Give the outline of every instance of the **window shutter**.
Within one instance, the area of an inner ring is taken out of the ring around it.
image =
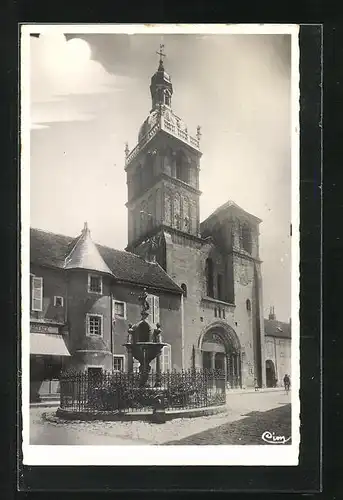
[[[159,297],[157,296],[153,296],[153,304],[154,310],[153,308],[154,314],[154,319],[153,323],[156,324],[160,322],[160,318],[159,303]]]
[[[149,305],[149,314],[147,318],[147,321],[152,324],[154,323],[154,296],[152,295],[148,295],[147,297],[147,301]]]
[[[166,372],[171,370],[171,349],[170,345],[167,345],[163,347],[161,357],[161,370],[162,372]]]
[[[32,280],[32,310],[35,311],[42,311],[43,307],[43,278],[39,277],[33,277]]]
[[[160,369],[163,374],[165,372],[164,365],[164,351],[165,347],[163,347],[160,355]]]
[[[171,347],[169,346],[167,346],[167,350],[166,348],[167,354],[166,362],[167,366],[167,370],[171,370]]]

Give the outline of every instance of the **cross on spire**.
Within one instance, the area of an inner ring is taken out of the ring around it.
[[[160,56],[160,65],[164,64],[163,63],[163,58],[167,56],[166,55],[164,52],[164,44],[160,44],[160,51],[155,52]]]

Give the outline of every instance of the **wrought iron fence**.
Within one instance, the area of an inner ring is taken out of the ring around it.
[[[139,388],[140,373],[108,372],[101,372],[95,375],[91,375],[86,372],[62,374],[60,381],[60,403],[62,409],[69,409],[77,411],[124,411],[122,412],[153,410],[158,405],[170,410],[199,408],[226,404],[226,385],[224,372],[216,370],[197,370],[192,369],[179,372],[173,371],[162,373],[150,372],[148,386]]]

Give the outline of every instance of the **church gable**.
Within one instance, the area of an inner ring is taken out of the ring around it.
[[[245,211],[233,202],[230,201],[220,207],[215,211],[204,221],[200,224],[201,232],[201,236],[204,238],[211,236],[217,245],[225,251],[233,251],[241,253],[249,258],[259,259],[259,249],[258,245],[259,227],[261,220]]]

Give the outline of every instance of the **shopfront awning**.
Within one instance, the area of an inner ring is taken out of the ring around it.
[[[71,356],[70,352],[69,352],[62,335],[54,334],[46,334],[30,333],[30,354],[42,355],[57,356]]]

